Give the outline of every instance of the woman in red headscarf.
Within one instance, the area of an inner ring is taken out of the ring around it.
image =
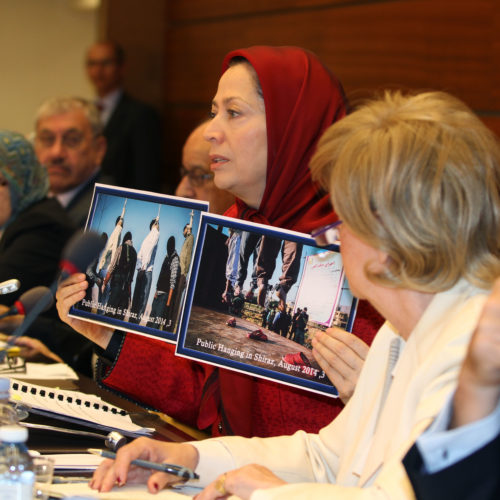
[[[233,51],[225,57],[217,93],[212,103],[212,119],[205,131],[205,137],[210,143],[211,167],[217,187],[227,190],[236,196],[236,202],[224,215],[308,233],[335,220],[327,195],[321,195],[311,180],[308,164],[319,137],[328,126],[346,114],[346,102],[341,85],[313,54],[299,48],[262,46]],[[342,408],[342,401],[174,356],[174,347],[161,341],[130,334],[113,333],[110,329],[83,322],[67,316],[68,308],[82,298],[86,284],[84,275],[74,275],[58,290],[58,307],[61,317],[77,330],[89,337],[106,350],[103,356],[113,360],[110,366],[104,367],[100,382],[108,388],[201,429],[211,429],[212,435],[233,434],[245,436],[268,436],[292,433],[299,429],[314,433],[332,420]],[[380,317],[365,305],[360,306],[353,330],[369,343],[381,322]]]

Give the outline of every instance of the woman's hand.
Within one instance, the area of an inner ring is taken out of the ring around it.
[[[127,482],[138,483],[147,483],[149,493],[156,493],[167,485],[179,482],[179,477],[160,472],[131,465],[131,461],[135,459],[143,459],[148,461],[173,463],[184,466],[194,470],[198,463],[198,453],[195,447],[186,443],[168,443],[148,438],[141,437],[119,449],[115,460],[105,459],[96,470],[90,483],[90,487],[101,492],[110,491],[115,484],[123,485]]]
[[[72,275],[64,281],[60,283],[56,294],[57,303],[56,304],[60,318],[71,327],[104,349],[106,348],[111,338],[113,331],[111,328],[70,317],[68,315],[70,307],[82,300],[85,296],[88,285],[85,274],[79,273]]]
[[[313,355],[330,380],[337,389],[340,397],[344,404],[348,402],[354,391],[361,370],[369,349],[368,345],[353,334],[338,328],[333,327],[328,329],[324,332],[317,333],[312,340],[313,350]]]
[[[256,464],[250,464],[229,472],[222,474],[213,482],[208,485],[201,493],[196,496],[196,500],[209,500],[228,496],[232,494],[244,500],[249,499],[253,492],[258,489],[265,489],[280,486],[287,483],[279,478],[267,468]]]

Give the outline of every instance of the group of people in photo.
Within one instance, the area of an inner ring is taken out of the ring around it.
[[[183,228],[184,241],[179,254],[176,249],[176,240],[173,234],[167,238],[165,252],[157,249],[160,239],[160,207],[158,207],[158,215],[149,222],[149,229],[138,250],[134,247],[132,227],[121,238],[125,227],[127,199],[125,197],[121,214],[117,217],[109,237],[104,230],[101,234],[104,243],[104,247],[99,256],[89,267],[86,273],[89,284],[86,295],[80,307],[107,316],[161,330],[172,330],[175,326],[191,260],[193,248],[192,224],[194,212],[191,211],[190,221]],[[155,284],[153,284],[153,275],[157,253],[164,256]],[[151,298],[152,288],[154,292]]]
[[[293,313],[289,303],[287,303],[287,295],[292,286],[296,283],[299,275],[303,245],[294,241],[284,240],[271,236],[233,228],[229,228],[229,234],[226,240],[226,245],[228,253],[225,273],[226,281],[225,288],[222,294],[222,302],[227,304],[229,314],[238,317],[242,316],[244,308],[246,302],[259,304],[261,311],[261,326],[303,345],[305,341],[305,334],[309,317],[307,313],[307,307],[299,308]],[[270,283],[276,268],[276,263],[281,249],[281,274],[275,284]],[[244,284],[247,278],[251,260],[252,262],[250,280],[248,289],[244,291]],[[230,318],[229,323],[233,325],[234,321]]]

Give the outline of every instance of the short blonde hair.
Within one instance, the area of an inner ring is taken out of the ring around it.
[[[381,97],[371,101],[330,127],[321,138],[311,164],[313,178],[330,191],[333,206],[341,219],[364,241],[388,254],[386,270],[381,273],[371,272],[368,265],[364,271],[373,282],[386,286],[406,288],[433,293],[448,290],[462,277],[478,287],[488,289],[500,271],[500,146],[497,138],[463,102],[444,92],[429,92],[406,96],[399,92],[387,92]]]

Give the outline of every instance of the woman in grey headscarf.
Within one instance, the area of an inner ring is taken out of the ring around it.
[[[46,171],[37,161],[32,145],[20,134],[0,129],[0,282],[15,278],[21,282],[20,289],[14,293],[0,295],[0,303],[9,306],[24,292],[38,285],[48,285],[55,277],[62,248],[74,230],[64,211],[57,201],[47,197],[49,183]]]

